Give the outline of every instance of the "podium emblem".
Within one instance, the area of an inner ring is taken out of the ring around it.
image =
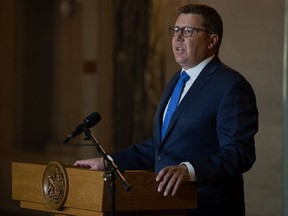
[[[61,210],[66,200],[68,188],[67,175],[66,171],[61,163],[60,163],[56,161],[52,161],[47,164],[47,165],[43,174],[42,181],[42,192],[46,205],[55,210]]]

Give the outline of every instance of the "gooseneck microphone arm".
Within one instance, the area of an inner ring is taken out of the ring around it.
[[[96,139],[91,133],[90,129],[86,127],[84,127],[84,132],[87,137],[94,143],[96,144],[97,149],[99,152],[104,158],[112,167],[113,169],[116,173],[122,182],[125,190],[127,190],[127,191],[131,189],[131,187],[125,179],[122,174],[119,170],[117,166],[114,162],[111,156],[106,153],[106,152],[100,144]]]
[[[104,166],[106,161],[108,162],[109,167],[112,167],[111,172],[103,178],[106,180],[109,179],[110,181],[109,183],[111,191],[111,200],[112,198],[111,205],[111,216],[114,216],[115,212],[115,175],[117,175],[120,179],[125,190],[128,191],[132,188],[131,187],[125,179],[122,174],[119,170],[117,166],[114,162],[111,156],[106,153],[106,152],[100,144],[92,134],[89,128],[85,126],[83,129],[86,136],[89,139],[95,144],[99,153],[103,156],[104,160]]]

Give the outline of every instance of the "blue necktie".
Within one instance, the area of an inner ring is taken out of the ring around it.
[[[170,102],[167,109],[165,117],[163,122],[161,134],[161,140],[163,140],[165,136],[170,120],[179,102],[183,89],[184,86],[187,80],[188,81],[190,78],[190,76],[184,71],[182,72],[177,84],[176,85],[172,94]]]

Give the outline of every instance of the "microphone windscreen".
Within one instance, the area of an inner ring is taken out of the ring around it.
[[[85,125],[89,128],[95,126],[101,119],[101,117],[99,113],[95,112],[94,112],[90,114],[83,120],[83,121]]]

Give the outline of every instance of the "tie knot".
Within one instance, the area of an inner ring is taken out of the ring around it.
[[[190,78],[190,76],[184,71],[183,71],[180,76],[180,80],[184,81],[185,82],[189,80]]]

